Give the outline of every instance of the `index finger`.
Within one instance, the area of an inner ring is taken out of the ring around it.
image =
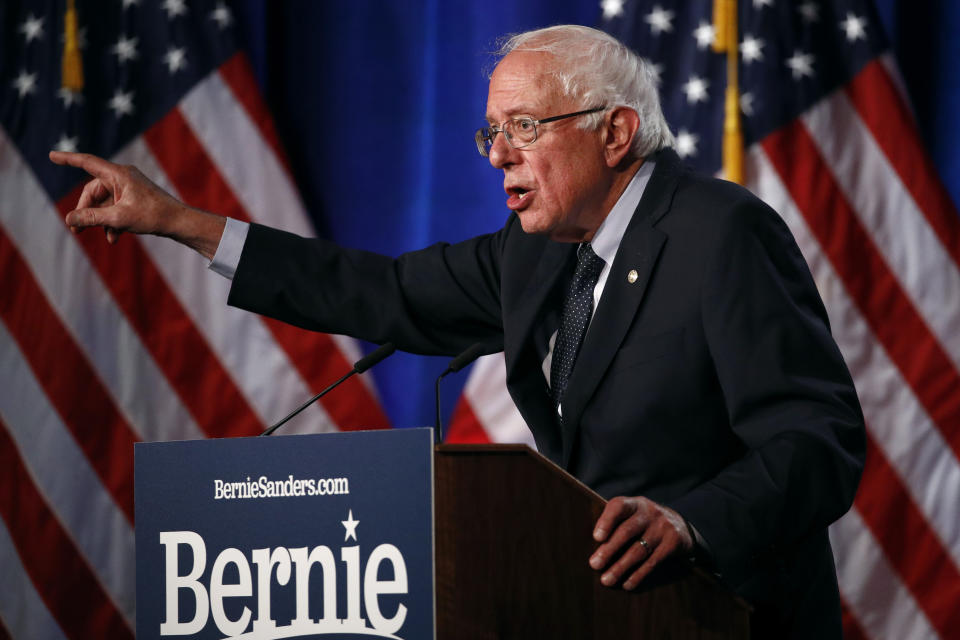
[[[66,165],[82,169],[91,175],[100,178],[104,178],[112,176],[117,167],[115,164],[92,154],[71,152],[55,151],[50,151],[49,156],[50,160],[55,163],[61,165]]]

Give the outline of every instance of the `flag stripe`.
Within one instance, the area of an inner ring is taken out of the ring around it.
[[[0,212],[0,220],[30,268],[46,297],[102,379],[104,386],[112,393],[114,402],[136,430],[139,438],[148,440],[199,437],[201,432],[114,301],[73,236],[65,231],[59,215],[19,153],[9,142],[4,132],[0,130],[0,190],[4,199]]]
[[[66,637],[37,591],[25,567],[7,528],[5,519],[0,516],[0,565],[3,569],[3,576],[0,580],[0,615],[13,637],[27,639],[60,640]]]
[[[85,252],[126,317],[141,339],[196,422],[208,436],[217,437],[255,434],[263,425],[199,333],[136,238],[123,238],[114,246],[107,245],[99,233],[86,232],[77,236]],[[56,203],[61,214],[66,214],[77,202],[81,188],[79,187]]]
[[[31,559],[25,566],[41,596],[68,636],[75,638],[132,638],[133,634],[79,554],[72,541],[36,490],[19,457],[4,422],[0,422],[0,510],[20,557]]]
[[[936,535],[929,526],[901,485],[898,476],[868,433],[867,459],[862,483],[855,500],[855,506],[905,584],[911,591],[933,626],[945,637],[957,637],[960,633],[960,573]]]
[[[459,438],[462,428],[464,438],[479,425],[483,428],[490,442],[524,443],[535,449],[535,444],[531,432],[505,389],[506,383],[506,369],[503,353],[497,353],[482,357],[475,362],[463,391],[462,402],[458,403],[457,412],[451,417],[451,436]],[[479,435],[471,435],[469,441],[478,441]],[[462,426],[457,423],[460,419],[467,421]],[[466,440],[450,440],[459,442]]]
[[[237,101],[242,105],[249,117],[256,125],[267,144],[272,148],[274,157],[286,168],[287,175],[291,173],[288,158],[280,142],[273,119],[269,112],[257,86],[255,77],[247,56],[242,52],[238,52],[223,64],[218,71],[223,80],[230,88]]]
[[[271,423],[310,396],[309,389],[265,325],[261,317],[226,305],[230,282],[209,272],[198,277],[198,269],[206,260],[186,247],[163,238],[140,236],[138,238],[197,327],[244,394],[262,421]],[[116,162],[135,165],[161,188],[179,198],[180,194],[160,167],[152,153],[142,139],[137,139],[113,158]],[[315,425],[332,425],[331,420],[318,403],[306,411],[300,422]]]
[[[174,109],[145,133],[144,137],[158,162],[178,191],[189,204],[206,209],[213,209],[240,220],[249,221],[249,216],[224,179],[219,166],[212,161],[196,137],[192,128],[178,109]],[[319,390],[351,368],[334,342],[326,335],[302,330],[275,320],[265,319],[265,324],[312,389]],[[361,382],[355,378],[346,381],[339,390],[320,401],[335,424],[342,430],[383,427],[388,426],[388,422],[379,405]],[[203,175],[202,185],[195,179],[196,175]]]
[[[10,283],[5,295],[0,297],[0,317],[29,363],[31,369],[118,505],[129,521],[133,522],[133,471],[131,453],[136,437],[130,426],[113,404],[106,389],[43,295],[32,275],[3,229],[0,229],[0,271]]]
[[[960,264],[960,214],[941,181],[928,153],[924,150],[910,110],[883,63],[877,60],[868,65],[846,88],[847,94],[866,125],[920,208],[955,263]]]
[[[861,625],[855,614],[851,611],[849,606],[841,596],[841,602],[842,634],[843,640],[869,640],[869,637]]]
[[[479,421],[466,396],[461,394],[451,418],[449,426],[444,435],[444,441],[448,443],[467,443],[484,444],[492,442],[483,424]]]
[[[863,227],[870,230],[871,237],[900,284],[950,358],[955,369],[960,365],[960,334],[956,309],[960,308],[960,271],[904,184],[855,110],[844,92],[836,92],[819,103],[804,116],[803,120],[812,138]],[[836,135],[835,131],[845,131],[843,138]]]
[[[960,437],[951,426],[960,414],[960,376],[915,309],[884,262],[869,235],[856,218],[807,132],[798,120],[765,138],[762,145],[818,240],[870,325],[955,453],[960,452]]]
[[[5,375],[5,382],[0,387],[0,417],[8,426],[10,434],[37,489],[63,524],[117,607],[132,626],[135,606],[134,597],[134,531],[129,521],[102,484],[80,447],[51,404],[4,324],[0,321],[0,367]]]
[[[888,563],[886,558],[862,520],[858,510],[853,509],[830,527],[830,537],[836,561],[839,586],[845,602],[868,636],[876,639],[925,640],[938,636],[908,590]]]

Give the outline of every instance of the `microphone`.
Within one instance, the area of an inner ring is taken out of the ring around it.
[[[440,392],[440,382],[447,374],[458,372],[484,354],[486,350],[486,346],[482,343],[475,343],[451,360],[447,368],[436,380],[435,387],[436,409],[436,416],[435,433],[437,445],[441,443],[443,439],[442,428]]]
[[[277,429],[319,399],[331,391],[353,375],[363,373],[395,352],[396,347],[390,342],[384,344],[371,353],[356,362],[351,370],[300,406],[281,420],[264,431],[260,436],[269,436]]]

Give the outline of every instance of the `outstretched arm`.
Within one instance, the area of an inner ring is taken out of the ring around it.
[[[141,173],[136,167],[119,165],[90,154],[53,151],[48,155],[53,163],[81,168],[94,178],[85,185],[75,209],[66,214],[66,223],[75,234],[91,226],[104,226],[109,243],[115,243],[122,232],[157,235],[171,238],[195,250],[209,259],[213,257],[219,244],[225,223],[224,217],[189,207],[161,189]]]

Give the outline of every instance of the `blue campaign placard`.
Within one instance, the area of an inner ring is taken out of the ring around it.
[[[137,444],[135,448],[135,508],[137,572],[137,638],[171,637],[261,639],[310,637],[419,639],[435,637],[433,539],[432,429],[395,430]]]

